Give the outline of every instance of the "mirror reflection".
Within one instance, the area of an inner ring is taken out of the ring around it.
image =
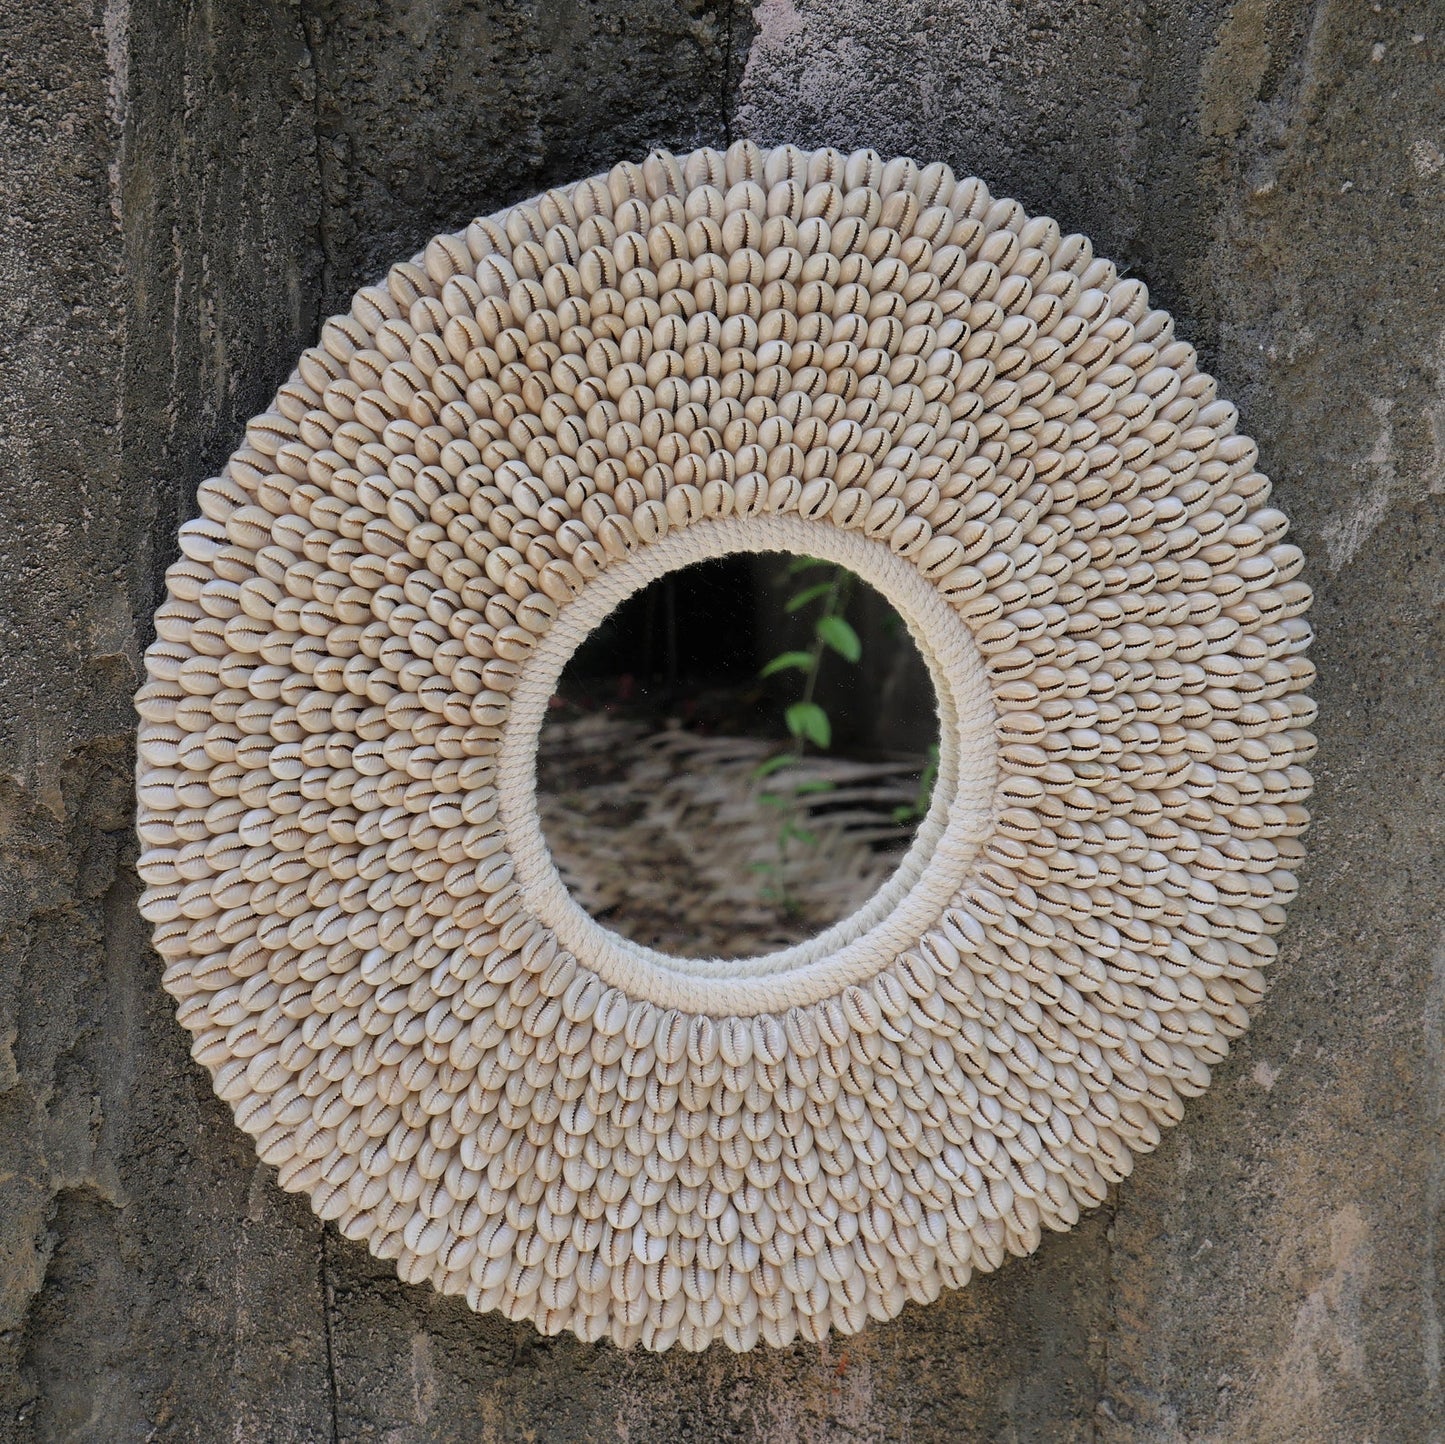
[[[929,805],[937,759],[937,722],[932,682],[907,629],[884,597],[845,568],[813,558],[741,555],[703,562],[670,574],[633,596],[599,626],[570,660],[553,698],[538,748],[538,800],[543,830],[562,878],[587,913],[618,934],[676,956],[749,956],[797,944],[852,913],[885,883],[906,851]]]

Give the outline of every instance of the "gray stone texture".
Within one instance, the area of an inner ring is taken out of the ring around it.
[[[1442,498],[1445,488],[1445,15],[1437,1],[1285,0],[763,0],[754,11],[726,0],[109,0],[0,3],[0,180],[5,206],[0,405],[0,1441],[477,1441],[1422,1441],[1443,1439],[1440,1211],[1445,1192],[1445,922],[1442,918]],[[405,1284],[276,1188],[188,1055],[135,908],[130,695],[179,521],[318,327],[356,285],[442,228],[661,143],[682,149],[744,135],[938,157],[1092,237],[1174,311],[1256,436],[1316,585],[1321,746],[1309,867],[1259,1019],[1177,1130],[1074,1232],[948,1298],[849,1340],[773,1353],[650,1356],[554,1339]]]

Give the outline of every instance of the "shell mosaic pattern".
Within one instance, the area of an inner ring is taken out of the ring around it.
[[[856,1330],[1038,1247],[1043,1229],[1067,1229],[1174,1122],[1247,1023],[1294,889],[1312,750],[1306,588],[1252,443],[1165,313],[1080,238],[938,165],[738,143],[727,151],[651,156],[438,238],[333,318],[184,526],[138,700],[142,904],[196,1056],[284,1187],[415,1280],[541,1328],[650,1348],[753,1347]],[[815,945],[761,960],[670,960],[605,933],[564,895],[536,827],[532,767],[541,710],[570,649],[623,595],[686,561],[737,549],[813,551],[852,565],[894,599],[934,671],[946,754],[934,807],[895,882]]]

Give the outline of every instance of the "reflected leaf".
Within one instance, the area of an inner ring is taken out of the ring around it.
[[[816,625],[816,631],[821,640],[850,663],[857,663],[862,654],[861,642],[854,628],[842,616],[828,615],[819,619]]]
[[[818,704],[811,702],[797,702],[786,708],[786,723],[790,732],[794,737],[804,739],[823,749],[829,748],[831,741],[831,725],[827,715]]]
[[[752,776],[757,780],[763,780],[777,772],[791,765],[795,760],[794,756],[790,753],[781,753],[767,759],[755,767],[752,772]]]
[[[813,601],[825,595],[832,590],[832,583],[826,582],[811,585],[789,598],[785,605],[785,611],[789,613],[796,612]]]
[[[807,672],[812,664],[812,658],[810,653],[803,651],[787,651],[773,658],[760,670],[759,677],[766,678],[788,669],[794,669]]]

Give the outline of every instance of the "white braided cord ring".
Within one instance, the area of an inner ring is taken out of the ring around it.
[[[138,699],[142,902],[194,1052],[280,1182],[401,1273],[543,1329],[649,1348],[778,1345],[887,1319],[1070,1226],[1175,1122],[1247,1023],[1295,886],[1312,751],[1307,587],[1249,440],[1165,312],[1078,237],[936,164],[742,143],[677,158],[661,152],[439,237],[330,321],[185,525]],[[844,563],[892,600],[930,667],[938,699],[942,761],[932,806],[901,869],[865,906],[812,941],[763,958],[682,960],[629,942],[591,920],[558,879],[537,822],[534,756],[547,699],[574,648],[626,595],[689,562],[739,551],[804,552]]]

